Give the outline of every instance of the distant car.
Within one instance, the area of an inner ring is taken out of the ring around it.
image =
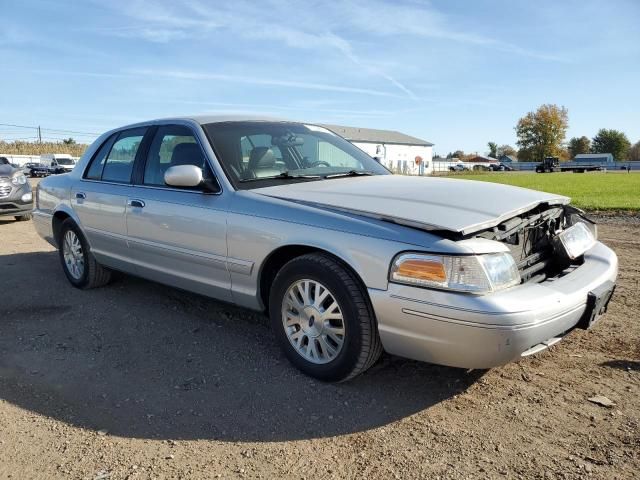
[[[449,170],[454,172],[457,171],[470,171],[470,169],[469,168],[465,166],[460,164],[456,164],[449,167]]]
[[[306,374],[327,381],[345,381],[373,366],[382,351],[418,360],[464,368],[490,368],[542,351],[576,327],[589,328],[605,311],[617,279],[617,254],[597,240],[597,227],[563,196],[487,182],[394,175],[360,149],[333,132],[318,125],[254,118],[204,116],[150,121],[115,129],[97,139],[70,174],[51,176],[39,182],[33,220],[38,233],[58,248],[61,267],[70,283],[81,290],[107,284],[114,269],[268,313],[276,339],[291,362]],[[271,338],[249,322],[239,323],[263,342]],[[76,295],[79,304],[90,299]]]
[[[26,164],[22,166],[23,174],[27,176],[31,176],[31,169],[38,164],[33,162],[29,162],[31,163],[26,163]]]
[[[503,163],[499,163],[495,164],[491,164],[489,168],[493,171],[514,171],[513,167],[510,166]]]
[[[31,166],[29,170],[29,176],[32,177],[45,177],[49,175],[50,175],[50,173],[49,166],[39,163],[30,164]]]
[[[5,157],[0,157],[0,217],[7,216],[14,216],[16,220],[21,221],[30,220],[33,205],[32,190],[30,185],[26,177],[20,168],[15,168]]]

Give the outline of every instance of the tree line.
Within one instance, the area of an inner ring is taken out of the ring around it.
[[[81,156],[89,145],[76,143],[74,139],[66,139],[60,142],[44,142],[40,143],[36,142],[19,141],[19,140],[8,142],[0,140],[0,154],[11,155],[38,155],[52,153],[62,153],[77,157]]]
[[[625,133],[614,129],[601,128],[591,140],[586,136],[572,138],[565,143],[566,133],[568,126],[568,111],[565,107],[561,107],[553,104],[546,104],[539,107],[536,111],[530,112],[520,119],[515,128],[517,137],[518,153],[518,158],[523,161],[539,161],[548,156],[555,156],[564,159],[572,158],[579,154],[592,153],[611,153],[616,161],[640,160],[640,140],[633,147]]]
[[[498,145],[494,142],[488,142],[488,155],[494,158],[499,158],[504,155],[517,156],[519,161],[541,162],[547,156],[558,157],[564,161],[574,158],[577,154],[596,153],[611,153],[616,161],[640,161],[640,140],[632,145],[625,133],[614,129],[601,128],[592,139],[586,136],[575,137],[565,141],[569,121],[567,108],[552,104],[544,104],[534,111],[528,113],[519,119],[515,127],[517,138],[517,150],[509,145]],[[448,154],[446,158],[456,158],[465,159],[471,157],[459,149]]]

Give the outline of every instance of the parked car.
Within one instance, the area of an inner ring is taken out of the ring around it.
[[[31,187],[26,177],[20,168],[14,166],[4,157],[0,157],[0,217],[12,216],[19,221],[26,221],[31,219],[31,212],[33,205],[32,192]]]
[[[23,165],[22,170],[24,175],[26,176],[30,176],[31,174],[31,168],[37,163],[27,163]]]
[[[32,163],[29,169],[29,176],[33,178],[38,177],[47,177],[50,173],[49,166],[39,163]]]
[[[452,172],[461,171],[469,171],[471,170],[467,167],[461,164],[457,164],[449,167],[449,171],[454,171]]]
[[[106,285],[113,269],[268,313],[277,339],[289,360],[306,374],[328,381],[345,381],[372,366],[383,350],[413,359],[464,368],[490,368],[545,349],[575,328],[589,328],[605,311],[617,278],[617,256],[596,239],[596,226],[563,196],[491,183],[395,175],[340,136],[317,125],[246,118],[205,116],[144,122],[110,131],[96,140],[70,174],[48,177],[39,183],[34,222],[40,235],[59,248],[60,263],[70,283],[81,290]]]
[[[503,163],[499,163],[495,164],[491,164],[489,168],[493,171],[514,171],[513,167]]]

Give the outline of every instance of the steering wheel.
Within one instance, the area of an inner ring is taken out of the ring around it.
[[[319,166],[331,167],[331,166],[328,162],[324,161],[315,161],[317,162],[312,162],[308,164],[308,167],[311,168]]]

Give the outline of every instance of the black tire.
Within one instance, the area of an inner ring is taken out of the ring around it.
[[[112,272],[98,263],[91,252],[87,240],[72,218],[68,218],[62,223],[57,240],[59,255],[63,270],[70,283],[75,287],[81,289],[90,289],[100,287],[108,284],[111,279]],[[83,273],[79,278],[75,278],[69,271],[66,263],[64,259],[63,248],[63,243],[66,233],[70,230],[74,232],[81,244],[84,263]]]
[[[19,216],[16,216],[14,217],[16,221],[30,221],[32,218],[32,214],[30,213]]]
[[[326,254],[313,253],[298,257],[288,262],[277,274],[271,288],[269,300],[269,314],[276,338],[288,359],[302,372],[323,381],[338,382],[349,380],[371,367],[378,359],[383,351],[378,332],[376,319],[366,291],[360,280],[338,260]],[[282,304],[288,289],[295,281],[309,279],[319,282],[328,288],[340,306],[342,312],[345,331],[344,343],[338,355],[328,363],[320,364],[312,363],[301,356],[293,347],[286,334],[282,319]]]

